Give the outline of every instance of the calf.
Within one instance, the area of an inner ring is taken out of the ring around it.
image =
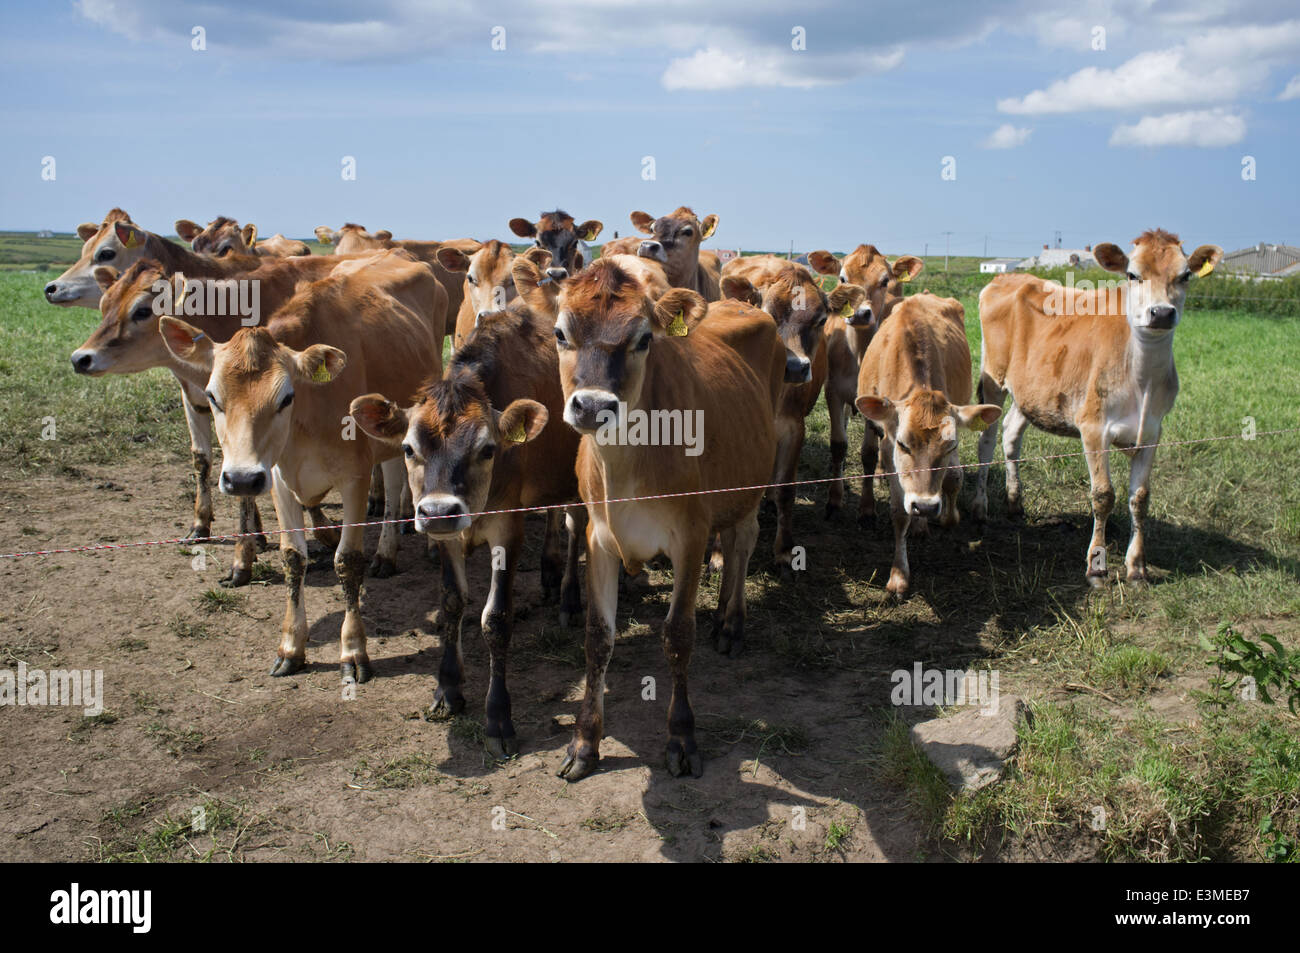
[[[902,284],[910,281],[923,270],[924,261],[913,256],[901,256],[891,264],[873,245],[863,244],[841,260],[824,250],[811,252],[808,257],[810,267],[820,274],[837,276],[839,283],[860,286],[866,294],[858,307],[834,314],[826,326],[828,372],[825,388],[825,398],[830,424],[831,475],[837,479],[830,484],[826,512],[828,520],[842,507],[844,489],[843,472],[847,446],[847,416],[857,396],[857,382],[860,364],[877,329],[897,304],[903,300]],[[875,522],[874,475],[878,460],[878,439],[873,428],[865,426],[860,452],[864,476],[858,511],[858,522],[861,527]]]
[[[509,221],[510,230],[519,237],[533,239],[536,246],[549,252],[551,256],[551,262],[546,271],[548,278],[559,280],[582,269],[592,259],[585,243],[594,241],[604,227],[599,220],[589,220],[578,225],[568,213],[558,209],[552,212],[543,212],[536,223],[524,218],[515,218]]]
[[[346,422],[353,396],[381,390],[409,403],[428,374],[441,372],[441,340],[429,320],[361,274],[343,273],[305,284],[264,326],[240,328],[224,343],[173,316],[160,319],[164,343],[178,361],[207,377],[206,391],[223,451],[221,490],[236,496],[255,496],[272,491],[279,525],[288,599],[272,676],[289,676],[305,665],[308,627],[303,594],[307,552],[302,507],[318,504],[332,488],[342,495],[344,529],[333,561],[346,601],[341,636],[341,673],[344,681],[366,682],[372,674],[358,602],[365,565],[363,524],[372,465],[382,463],[388,501],[401,496],[401,466],[398,447],[350,433]],[[394,524],[384,523],[373,571],[394,562],[397,540]],[[429,280],[426,265],[406,261],[412,281]]]
[[[620,561],[632,574],[661,552],[672,560],[673,590],[663,638],[674,687],[668,709],[667,767],[672,775],[702,773],[687,689],[687,674],[695,636],[695,607],[705,551],[712,533],[722,532],[725,562],[715,626],[718,649],[735,653],[742,646],[745,615],[744,576],[758,532],[757,511],[762,489],[735,489],[760,485],[770,473],[775,446],[773,421],[784,372],[785,353],[771,319],[756,309],[732,300],[708,305],[697,293],[675,288],[652,303],[639,280],[612,259],[601,259],[561,285],[555,329],[566,423],[583,435],[577,462],[579,489],[588,511],[586,688],[574,735],[558,774],[572,782],[590,773],[599,761],[605,677],[614,642]],[[703,413],[702,453],[601,438],[600,430],[633,414],[670,413]],[[691,495],[620,502],[607,501],[676,493]]]
[[[964,326],[964,310],[957,300],[923,293],[901,301],[868,346],[860,368],[855,406],[880,430],[883,464],[889,480],[895,551],[887,589],[896,596],[904,596],[911,582],[906,546],[907,532],[912,518],[937,518],[945,528],[958,524],[957,495],[962,480],[958,454],[958,427],[982,428],[997,419],[1001,411],[997,405],[965,403],[970,399],[972,383],[971,357]]]
[[[459,349],[482,317],[490,313],[502,310],[517,297],[511,268],[515,257],[509,245],[492,239],[469,252],[453,247],[440,248],[437,254],[438,263],[449,272],[464,274],[463,298],[456,319],[452,348]]]
[[[523,308],[488,314],[452,359],[443,378],[428,381],[409,410],[377,393],[354,399],[350,411],[363,430],[376,439],[403,449],[416,515],[416,529],[439,541],[442,552],[443,587],[441,620],[447,632],[433,705],[435,715],[457,715],[465,706],[460,638],[464,609],[470,596],[464,559],[479,545],[486,544],[492,556],[491,587],[481,616],[481,631],[489,653],[490,682],[486,698],[486,747],[498,759],[506,759],[519,751],[506,679],[513,615],[513,584],[524,538],[524,512],[499,512],[577,501],[577,484],[574,468],[579,436],[561,420],[563,406],[552,324]],[[580,610],[577,546],[570,545],[561,598],[562,618]]]
[[[279,233],[258,242],[256,225],[249,223],[241,229],[235,220],[222,216],[210,222],[205,229],[190,220],[176,220],[175,225],[177,235],[189,243],[194,252],[219,257],[229,253],[265,257],[283,257],[311,255],[310,247],[304,242],[289,239]]]
[[[1107,575],[1105,525],[1116,500],[1109,473],[1109,449],[1116,446],[1131,456],[1129,504],[1133,531],[1125,559],[1127,581],[1137,584],[1147,581],[1143,536],[1149,496],[1148,483],[1164,419],[1173,406],[1179,388],[1173,353],[1173,331],[1179,323],[1191,277],[1208,275],[1222,258],[1221,247],[1203,244],[1187,257],[1177,236],[1158,228],[1139,234],[1129,255],[1110,242],[1095,246],[1094,255],[1103,268],[1127,276],[1127,284],[1112,291],[1069,289],[1030,275],[999,275],[980,293],[981,349],[980,398],[1001,407],[1008,392],[1013,400],[1003,426],[1008,511],[1022,513],[1018,460],[1025,427],[1030,424],[1055,435],[1081,438],[1089,469],[1094,526],[1086,564],[1086,578],[1093,587],[1102,585]],[[979,440],[980,469],[973,515],[987,517],[987,469],[993,457],[997,429],[989,429]]]
[[[774,319],[786,351],[785,381],[776,413],[777,448],[771,475],[773,490],[779,519],[774,544],[774,561],[784,579],[793,578],[793,515],[798,464],[805,437],[805,417],[814,407],[826,378],[827,364],[824,329],[830,315],[860,300],[862,292],[854,286],[839,286],[829,299],[811,273],[801,265],[773,256],[753,256],[731,260],[722,271],[722,285],[725,296],[757,305]]]
[[[606,256],[617,253],[636,254],[659,261],[664,265],[670,286],[690,289],[702,295],[708,302],[721,299],[720,282],[721,265],[715,253],[699,249],[701,242],[714,234],[719,218],[713,213],[700,220],[691,209],[683,206],[668,215],[656,219],[642,211],[632,212],[630,218],[636,229],[652,237],[648,239],[625,238],[607,244],[601,253]]]

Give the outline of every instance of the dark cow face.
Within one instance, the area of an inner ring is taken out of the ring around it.
[[[642,284],[635,276],[609,259],[599,259],[574,278],[561,283],[555,329],[561,379],[565,400],[564,421],[581,433],[593,433],[620,413],[620,404],[632,408],[639,401],[649,355],[657,337],[687,335],[689,326],[703,317],[708,307],[701,296],[685,289],[673,289],[653,303]]]
[[[205,229],[190,220],[176,220],[175,225],[177,235],[189,243],[194,252],[215,257],[223,257],[227,255],[251,255],[252,242],[256,240],[256,227],[251,225],[240,228],[235,220],[222,216],[210,222]]]
[[[865,297],[852,314],[845,317],[847,324],[874,332],[881,321],[902,293],[902,284],[911,281],[924,267],[923,261],[915,256],[901,256],[891,264],[874,246],[863,244],[841,260],[825,250],[809,254],[809,265],[818,273],[836,276],[841,283],[858,285],[865,290]]]
[[[450,538],[471,527],[474,515],[483,511],[488,503],[495,464],[500,456],[541,434],[549,415],[544,405],[529,399],[515,400],[500,412],[491,407],[480,380],[470,371],[456,366],[446,378],[427,383],[416,406],[406,411],[376,393],[354,399],[350,412],[364,432],[380,442],[402,445],[415,509],[415,529],[436,538]]]
[[[700,243],[715,232],[719,216],[711,214],[700,220],[688,207],[680,207],[672,213],[657,219],[642,211],[633,212],[630,217],[633,224],[640,231],[653,237],[642,242],[638,251],[641,256],[657,260],[664,264],[671,283],[680,283],[697,269]]]
[[[1094,254],[1100,264],[1109,271],[1125,274],[1127,278],[1126,313],[1130,326],[1146,335],[1160,335],[1172,331],[1179,323],[1188,287],[1192,278],[1208,275],[1223,257],[1222,249],[1215,245],[1201,245],[1189,256],[1184,255],[1179,237],[1160,228],[1145,232],[1136,239],[1131,255],[1125,255],[1119,247],[1108,242],[1095,246]]]
[[[604,226],[599,220],[589,220],[580,224],[575,224],[573,217],[561,210],[542,214],[536,223],[523,218],[511,219],[509,226],[514,234],[520,237],[533,239],[536,246],[549,252],[551,256],[551,262],[546,274],[554,280],[560,280],[581,270],[591,260],[584,243],[594,241]]]

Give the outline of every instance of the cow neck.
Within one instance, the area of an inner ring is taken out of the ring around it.
[[[262,260],[252,256],[232,256],[230,260],[220,260],[197,254],[186,248],[152,233],[148,233],[146,255],[158,261],[165,273],[169,275],[179,272],[194,278],[220,278],[249,270],[261,264]]]
[[[1147,394],[1155,387],[1169,380],[1175,373],[1175,363],[1173,349],[1174,331],[1156,336],[1149,336],[1129,325],[1129,334],[1126,349],[1126,362],[1142,393]]]

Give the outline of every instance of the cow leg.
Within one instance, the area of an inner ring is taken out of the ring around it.
[[[369,680],[373,674],[367,652],[366,634],[360,611],[359,602],[366,562],[364,551],[364,528],[358,524],[363,523],[367,500],[367,481],[363,478],[354,480],[340,487],[343,499],[345,527],[334,560],[335,570],[343,590],[345,602],[345,614],[340,637],[340,671],[342,680],[363,683]]]
[[[412,491],[406,478],[403,464],[400,498],[397,516],[400,521],[397,525],[397,530],[400,534],[406,535],[414,533],[414,524],[413,520],[415,515]]]
[[[567,627],[576,622],[582,609],[579,573],[579,560],[586,533],[587,515],[585,506],[573,506],[565,510],[565,520],[568,536],[565,570],[561,586],[560,611],[560,625]]]
[[[960,515],[958,510],[957,499],[961,485],[963,471],[959,468],[960,464],[958,450],[954,448],[947,461],[948,469],[944,476],[942,483],[942,508],[940,516],[940,525],[945,528],[954,528],[960,521]]]
[[[1132,534],[1126,556],[1126,578],[1129,583],[1138,584],[1147,582],[1143,533],[1149,500],[1148,483],[1154,461],[1156,446],[1149,446],[1137,451],[1133,457],[1130,468],[1130,494],[1129,503],[1132,522]],[[1153,443],[1158,437],[1146,436],[1143,443]]]
[[[375,578],[387,578],[397,573],[396,557],[398,545],[396,511],[402,497],[402,488],[407,485],[405,465],[401,457],[393,457],[381,464],[384,488],[384,505],[383,520],[376,554],[369,567],[369,574]]]
[[[366,518],[373,519],[382,516],[384,512],[385,492],[381,464],[374,464],[371,473],[371,478],[367,501]]]
[[[774,543],[774,562],[784,580],[788,581],[794,578],[792,566],[794,545],[792,527],[796,488],[792,485],[776,487],[777,499],[777,527]],[[790,484],[797,478],[797,469],[804,438],[804,422],[802,417],[779,438],[774,469],[773,483]]]
[[[843,471],[847,448],[847,405],[840,397],[836,390],[834,380],[828,380],[825,390],[825,397],[830,425],[830,439],[831,475],[834,479],[829,484],[828,500],[825,511],[825,518],[831,519],[842,507],[844,491]]]
[[[1096,589],[1104,585],[1107,575],[1105,528],[1107,520],[1113,508],[1115,497],[1109,470],[1109,457],[1101,431],[1095,428],[1082,432],[1082,439],[1089,470],[1092,507],[1094,519],[1093,533],[1087,556],[1086,577],[1089,584]]]
[[[545,511],[545,526],[541,558],[541,583],[544,603],[549,604],[554,602],[558,597],[564,573],[560,551],[561,526],[564,516],[564,510],[558,508]]]
[[[192,398],[186,385],[182,383],[181,387],[182,401],[191,442],[192,464],[196,482],[196,490],[192,526],[187,538],[200,539],[210,536],[213,516],[213,507],[209,482],[210,476],[212,448],[211,419],[211,409],[204,403],[197,403],[197,398]]]
[[[250,584],[252,573],[252,569],[256,562],[260,541],[265,541],[260,516],[254,497],[239,497],[238,502],[239,513],[238,524],[239,536],[236,540],[230,575],[221,581],[223,587],[240,587]],[[301,528],[301,522],[289,528]]]
[[[287,591],[287,602],[276,662],[270,670],[270,675],[276,677],[291,675],[301,669],[305,663],[305,648],[308,636],[304,599],[305,592],[304,581],[307,564],[307,543],[303,525],[303,507],[278,474],[273,474],[272,487],[273,500],[280,528],[280,547]]]
[[[874,492],[875,476],[879,454],[879,436],[870,420],[865,420],[863,439],[860,450],[860,457],[864,475],[858,510],[858,526],[864,529],[874,526],[876,517]]]
[[[669,611],[664,624],[663,642],[673,684],[668,713],[668,736],[666,760],[669,773],[676,778],[688,772],[694,777],[702,777],[702,759],[698,752],[694,732],[694,715],[689,703],[687,677],[696,634],[695,609],[701,573],[699,565],[709,537],[701,537],[684,540],[680,552],[672,554],[674,584]],[[745,566],[737,560],[727,559],[743,585]],[[733,533],[732,542],[737,542]]]
[[[313,526],[313,537],[319,543],[329,549],[336,549],[340,539],[340,531],[332,528],[322,528],[330,526],[330,521],[319,505],[306,509]]]
[[[524,520],[522,512],[496,518],[485,530],[491,550],[501,545],[505,552],[504,569],[493,566],[491,586],[481,618],[481,630],[489,657],[489,684],[485,706],[485,744],[490,754],[497,760],[506,760],[518,753],[518,744],[511,716],[511,704],[506,682],[507,664],[513,617],[513,584],[516,566],[524,535]]]
[[[895,551],[889,579],[886,587],[889,592],[900,598],[906,594],[910,584],[910,571],[907,552],[907,538],[910,521],[910,516],[907,510],[904,493],[900,479],[896,476],[889,476],[891,516],[895,540]],[[885,470],[892,472],[895,468],[892,444],[886,443],[884,451]]]
[[[1021,486],[1019,476],[1019,462],[1024,433],[1028,425],[1028,420],[1014,400],[1003,420],[1002,439],[1006,468],[1007,508],[1009,516],[1023,516],[1023,505],[1021,499]]]
[[[614,548],[613,538],[604,539],[598,524],[593,521],[587,525],[587,607],[585,644],[586,662],[586,685],[574,735],[558,772],[559,776],[569,781],[577,781],[591,773],[599,762],[599,745],[603,735],[603,714],[605,675],[614,645],[620,559]],[[690,568],[698,576],[698,565]]]
[[[972,517],[977,522],[986,522],[988,515],[987,483],[1001,424],[1001,417],[982,431],[977,443],[979,466],[977,476],[975,497],[972,505]],[[994,404],[1001,408],[1005,401],[1005,392],[989,375],[981,375],[977,399],[982,403]]]
[[[744,627],[747,614],[745,599],[745,580],[749,561],[759,533],[757,513],[756,509],[736,525],[722,534],[725,558],[723,574],[720,587],[718,607],[714,616],[713,633],[716,651],[736,659],[744,650]]]
[[[464,672],[461,640],[464,609],[469,599],[464,547],[460,538],[438,542],[442,572],[441,609],[439,619],[443,641],[443,654],[440,662],[437,685],[430,713],[431,717],[442,718],[458,714],[464,710],[466,702],[463,694]]]

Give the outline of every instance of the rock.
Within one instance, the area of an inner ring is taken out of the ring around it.
[[[965,708],[953,716],[920,722],[911,729],[911,740],[945,775],[955,787],[968,792],[976,791],[999,779],[1006,761],[1016,749],[1017,728],[1027,716],[1027,708],[1017,696],[1001,695],[996,713],[988,714],[979,707]]]

